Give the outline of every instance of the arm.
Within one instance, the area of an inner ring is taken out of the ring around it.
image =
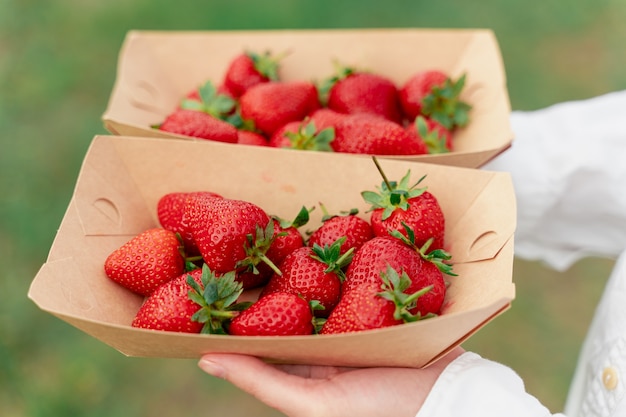
[[[544,261],[555,269],[564,270],[576,261],[587,255],[616,257],[626,245],[626,124],[623,120],[626,113],[626,90],[586,100],[562,103],[534,112],[514,112],[510,118],[515,136],[512,147],[484,167],[486,169],[510,172],[515,186],[518,205],[518,222],[515,240],[517,257]]]

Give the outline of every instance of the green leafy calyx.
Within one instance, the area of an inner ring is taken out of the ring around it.
[[[422,176],[415,184],[411,185],[409,181],[411,174],[410,169],[399,182],[389,181],[386,176],[375,157],[372,158],[384,180],[378,188],[378,192],[370,191],[363,191],[361,194],[363,199],[372,206],[370,210],[383,209],[382,217],[383,221],[390,217],[396,209],[408,210],[409,206],[409,199],[416,197],[424,193],[427,188],[416,188],[427,175]]]
[[[239,312],[249,307],[250,303],[235,303],[243,291],[243,285],[235,279],[236,275],[234,270],[218,277],[205,263],[202,268],[201,284],[196,281],[192,275],[187,275],[186,283],[192,288],[188,291],[188,298],[201,307],[190,317],[193,321],[204,323],[201,333],[208,334],[226,334],[224,324],[228,322],[238,315]]]
[[[382,291],[378,293],[379,296],[394,303],[395,307],[394,314],[394,318],[405,322],[413,322],[434,316],[434,314],[422,315],[418,312],[413,314],[411,310],[415,308],[417,304],[417,299],[432,290],[433,286],[427,286],[414,293],[406,293],[412,283],[411,279],[405,271],[400,274],[391,266],[387,264],[387,269],[381,273],[381,277],[382,283],[381,287]]]

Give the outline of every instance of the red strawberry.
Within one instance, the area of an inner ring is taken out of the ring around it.
[[[226,71],[223,81],[224,88],[232,94],[236,98],[240,97],[247,89],[257,84],[272,81],[277,81],[279,77],[278,75],[279,63],[283,56],[273,57],[268,50],[262,54],[248,51],[238,55],[232,59]]]
[[[227,332],[232,335],[253,336],[276,336],[299,335],[309,335],[314,333],[313,316],[312,309],[308,302],[296,294],[283,292],[277,292],[262,297],[232,320]]]
[[[334,138],[334,131],[331,127],[321,130],[317,129],[315,123],[306,118],[305,120],[289,122],[277,130],[270,138],[269,146],[276,147],[305,150],[332,151],[331,143]]]
[[[304,245],[304,239],[298,228],[307,224],[310,218],[309,214],[312,209],[307,209],[304,205],[292,221],[273,216],[272,219],[274,226],[274,237],[270,247],[265,255],[276,265],[280,264],[288,254]]]
[[[430,291],[430,286],[418,292],[409,292],[410,280],[405,272],[400,274],[390,267],[380,274],[382,282],[364,284],[350,291],[344,292],[339,302],[321,329],[320,334],[332,334],[354,332],[393,326],[422,319],[421,315],[412,314],[408,309],[422,296]]]
[[[347,116],[345,113],[340,113],[335,111],[328,108],[321,108],[311,113],[309,120],[314,123],[318,131],[331,127],[333,128]]]
[[[223,323],[236,316],[238,310],[245,308],[248,304],[233,304],[242,292],[241,284],[235,281],[235,276],[233,272],[219,276],[210,271],[206,265],[201,269],[197,269],[181,275],[159,287],[144,302],[136,314],[132,322],[133,327],[165,331],[196,333],[225,334]]]
[[[340,68],[337,75],[329,79],[322,88],[322,93],[327,94],[326,107],[338,112],[350,114],[363,113],[370,113],[398,123],[402,122],[402,117],[397,86],[390,80],[380,74],[358,71],[351,68]]]
[[[158,220],[163,228],[179,234],[184,244],[187,255],[193,255],[197,254],[197,249],[193,240],[190,232],[184,223],[183,219],[186,206],[192,200],[196,198],[222,198],[219,194],[208,191],[198,191],[194,192],[174,192],[163,195],[159,200],[157,204],[157,214]]]
[[[321,203],[320,205],[325,214],[322,218],[322,225],[312,232],[308,241],[308,245],[312,246],[316,244],[322,247],[330,245],[344,236],[345,240],[341,247],[341,253],[345,253],[348,249],[352,248],[356,251],[367,241],[374,237],[371,226],[365,219],[358,217],[358,209],[353,209],[348,212],[337,215],[329,215],[324,207]]]
[[[234,270],[238,267],[238,263],[246,258],[246,252],[245,247],[248,243],[248,235],[256,237],[258,228],[264,229],[269,221],[269,217],[263,209],[253,203],[242,200],[222,198],[209,198],[205,199],[196,199],[188,208],[186,225],[187,225],[199,250],[210,269],[218,273],[223,273]]]
[[[281,273],[276,265],[267,255],[277,234],[274,230],[274,221],[270,218],[265,229],[257,226],[256,235],[250,234],[247,235],[247,241],[244,245],[245,257],[236,263],[237,280],[243,284],[245,290],[259,287],[265,285],[274,272]]]
[[[258,84],[248,89],[240,98],[240,112],[241,118],[247,121],[253,121],[255,128],[269,136],[288,122],[302,120],[312,112],[320,107],[317,89],[313,83],[305,81],[295,81],[283,82],[276,81]]]
[[[414,123],[408,125],[406,129],[426,144],[429,154],[446,153],[452,151],[452,133],[435,120],[425,118],[422,116],[417,116]]]
[[[185,270],[184,260],[180,252],[181,244],[175,233],[161,228],[151,228],[137,235],[111,253],[105,261],[104,268],[106,275],[111,279],[126,288],[138,294],[148,295],[154,291],[157,287],[179,275]]]
[[[399,124],[377,116],[365,114],[357,114],[348,116],[335,127],[335,138],[330,144],[336,152],[376,155],[414,155],[427,153],[427,149],[424,143],[416,139],[415,135],[410,134],[404,127]]]
[[[327,317],[337,303],[341,293],[341,284],[345,277],[342,269],[349,263],[352,256],[352,250],[347,251],[343,256],[340,252],[341,244],[346,240],[343,238],[332,244],[322,247],[315,245],[311,247],[302,247],[290,253],[279,266],[282,275],[274,274],[262,291],[261,296],[277,292],[290,292],[301,296],[308,301],[317,300],[323,309],[315,312],[319,317]]]
[[[259,133],[247,130],[239,129],[238,132],[238,139],[236,143],[246,145],[265,146],[269,146],[269,143],[266,137]]]
[[[414,232],[416,246],[423,246],[429,239],[434,238],[431,247],[435,249],[444,248],[445,224],[445,217],[442,209],[436,197],[424,188],[416,188],[424,178],[423,177],[414,184],[410,185],[410,170],[398,183],[394,181],[388,181],[377,161],[373,158],[384,179],[377,192],[365,191],[361,193],[364,200],[371,204],[370,223],[376,236],[385,236],[393,231],[397,230],[406,235],[404,224],[409,226]]]
[[[225,120],[235,109],[236,102],[231,96],[216,89],[211,81],[207,81],[206,83],[189,93],[181,103],[179,108],[183,109],[201,111],[221,120]]]
[[[223,199],[196,199],[188,208],[185,214],[186,222],[203,259],[210,268],[217,273],[224,273],[230,271],[237,271],[237,280],[244,284],[244,290],[257,287],[265,284],[273,272],[279,272],[278,267],[266,256],[274,237],[273,223],[262,208],[248,201],[222,198]]]
[[[427,116],[435,120],[448,129],[453,129],[458,126],[465,126],[469,121],[468,111],[472,108],[469,104],[463,101],[459,97],[464,87],[465,81],[465,75],[461,76],[457,81],[453,81],[445,72],[438,70],[426,70],[415,74],[401,87],[399,93],[401,105],[406,117],[410,120],[414,120],[419,115]]]
[[[231,124],[201,111],[182,109],[177,109],[166,117],[160,125],[156,126],[159,130],[172,133],[205,139],[229,143],[237,143],[237,129]]]
[[[438,313],[443,303],[446,291],[444,273],[452,275],[451,266],[445,263],[451,258],[448,254],[440,250],[427,253],[428,247],[418,248],[408,241],[404,241],[392,236],[381,236],[374,238],[367,242],[356,252],[346,272],[346,279],[343,286],[343,292],[349,292],[365,284],[380,283],[380,274],[390,267],[400,273],[406,273],[411,281],[408,292],[413,293],[421,290],[426,287],[432,287],[431,291],[420,297],[416,305],[410,307],[409,311],[414,314],[419,313],[423,315],[431,313]]]
[[[184,102],[188,100],[198,102],[202,102],[202,99],[200,91],[201,88],[195,88],[188,92],[180,103],[180,107],[182,108]],[[227,90],[223,85],[219,85],[216,90],[217,94],[225,96],[233,100],[232,102],[234,106],[232,110],[236,107],[236,102],[232,93]]]

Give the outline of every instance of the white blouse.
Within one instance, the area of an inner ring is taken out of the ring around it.
[[[542,261],[557,270],[564,270],[585,256],[603,256],[617,259],[583,346],[563,415],[570,417],[609,417],[626,416],[626,251],[626,100],[626,90],[585,100],[562,103],[537,111],[512,113],[511,122],[515,137],[511,148],[486,165],[484,169],[510,172],[515,186],[518,206],[518,220],[515,241],[516,257]],[[474,352],[466,352],[449,365],[435,384],[417,417],[432,417],[551,416],[551,412],[525,390],[523,382],[513,370],[501,364],[482,358]]]

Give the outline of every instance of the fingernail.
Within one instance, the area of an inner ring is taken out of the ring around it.
[[[207,373],[213,376],[220,378],[225,378],[226,372],[223,366],[215,362],[205,358],[202,358],[198,364],[201,369]]]

